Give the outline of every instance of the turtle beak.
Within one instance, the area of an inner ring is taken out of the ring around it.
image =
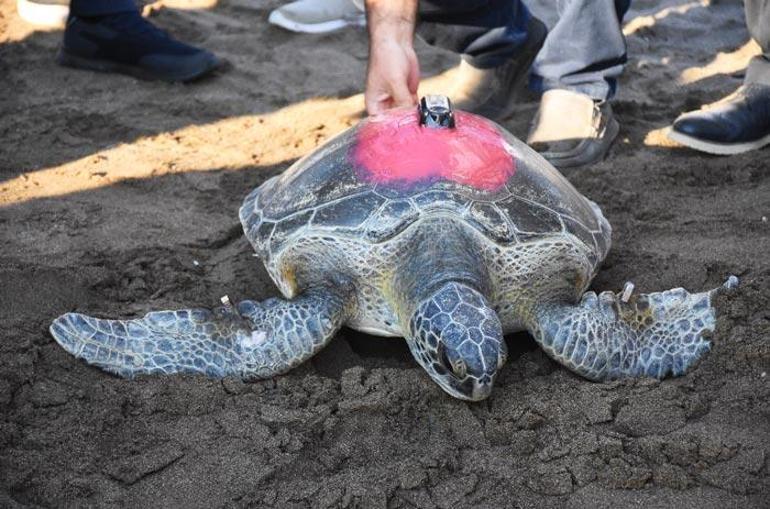
[[[492,391],[493,385],[493,379],[489,375],[485,375],[479,380],[474,382],[470,400],[475,401],[480,401],[488,398]]]
[[[461,383],[459,383],[449,375],[442,377],[446,383],[439,384],[444,391],[453,396],[459,399],[467,401],[481,401],[487,398],[491,395],[494,384],[495,375],[484,374],[480,379],[468,378]]]

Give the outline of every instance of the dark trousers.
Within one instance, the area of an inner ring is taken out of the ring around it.
[[[745,80],[746,83],[759,83],[770,86],[770,0],[745,0],[746,21],[750,33],[752,37],[759,45],[763,54],[755,57],[750,61]]]
[[[419,5],[418,35],[428,43],[460,54],[475,67],[482,68],[495,67],[516,56],[518,50],[527,40],[527,25],[531,16],[528,10],[520,0],[420,0]]]
[[[74,15],[84,17],[105,15],[136,10],[137,8],[133,0],[71,0],[70,7],[70,12]]]
[[[626,44],[621,28],[621,21],[630,4],[630,0],[558,0],[559,20],[550,32],[533,65],[530,83],[533,89],[540,92],[555,88],[567,89],[588,95],[597,100],[607,99],[615,93],[617,79],[626,61]],[[419,5],[419,20],[418,34],[429,43],[461,54],[473,65],[480,68],[494,67],[515,56],[527,39],[527,24],[531,15],[521,0],[420,0]]]

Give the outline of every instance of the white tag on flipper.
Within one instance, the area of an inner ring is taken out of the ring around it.
[[[635,286],[632,282],[629,281],[625,283],[622,293],[621,298],[621,302],[627,303],[630,299],[634,290]]]

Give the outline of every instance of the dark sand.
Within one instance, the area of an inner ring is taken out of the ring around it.
[[[525,333],[508,338],[513,354],[490,400],[469,405],[446,396],[412,360],[403,341],[377,339],[346,330],[313,360],[285,377],[254,383],[189,376],[121,381],[67,355],[46,332],[51,319],[73,309],[103,316],[134,316],[152,309],[216,305],[223,293],[235,300],[278,294],[241,234],[236,211],[248,191],[359,118],[366,53],[364,32],[355,29],[324,36],[297,36],[266,25],[267,12],[278,2],[223,1],[212,9],[182,10],[161,6],[154,19],[183,38],[207,46],[232,62],[229,71],[192,86],[174,86],[63,69],[52,63],[61,32],[34,32],[15,15],[15,1],[1,0],[0,13],[0,507],[62,507],[609,507],[743,508],[770,506],[770,339],[770,222],[770,150],[727,158],[703,156],[667,143],[660,132],[678,113],[733,90],[754,47],[748,44],[739,2],[637,1],[627,19],[630,60],[615,107],[622,124],[621,136],[604,163],[566,174],[582,192],[601,205],[614,228],[614,248],[592,289],[617,290],[629,279],[643,292],[682,286],[695,291],[718,286],[730,272],[742,277],[741,291],[718,300],[719,319],[712,353],[684,378],[596,384],[576,377],[544,356]],[[454,58],[420,44],[424,74],[436,75],[456,63]],[[506,126],[522,137],[537,104],[532,100]],[[428,83],[439,90],[447,78],[439,76]]]

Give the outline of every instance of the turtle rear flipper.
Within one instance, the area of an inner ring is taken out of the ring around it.
[[[346,301],[332,292],[307,292],[291,301],[272,299],[263,302],[243,301],[235,308],[227,306],[213,310],[197,309],[152,312],[139,319],[127,320],[111,320],[95,318],[76,313],[67,313],[56,319],[50,327],[50,332],[61,346],[77,357],[110,372],[129,378],[142,374],[200,373],[219,378],[232,375],[244,378],[265,378],[285,372],[305,361],[328,343],[347,318]]]
[[[536,340],[550,356],[578,374],[593,380],[610,380],[624,377],[647,376],[658,378],[681,375],[712,346],[706,335],[713,332],[716,321],[712,300],[717,292],[733,288],[737,285],[737,279],[732,275],[721,288],[706,292],[692,294],[681,288],[660,292],[633,296],[604,292],[598,296],[593,292],[587,292],[577,306],[549,304],[539,306],[535,312],[535,324],[531,329]]]

